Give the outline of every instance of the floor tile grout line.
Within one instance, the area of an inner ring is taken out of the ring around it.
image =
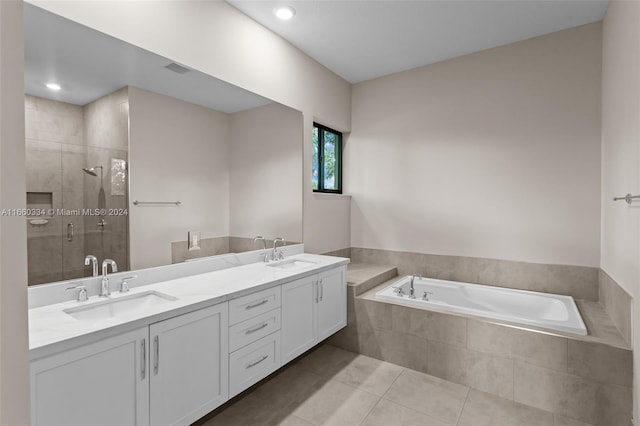
[[[469,387],[467,387],[467,393],[465,397],[465,399],[463,403],[457,418],[455,425],[458,426],[461,419],[462,415],[472,389]]]
[[[447,422],[436,416],[431,413],[426,413],[422,411],[417,410],[413,407],[406,405],[399,401],[389,399],[384,397],[393,386],[394,382],[387,392],[380,398],[404,408],[420,413],[429,417],[442,423],[447,423]],[[465,403],[471,388],[467,386],[463,385],[455,384],[467,388],[467,393],[465,397],[465,402],[463,402],[461,410],[459,416],[461,415]],[[408,371],[412,371],[418,373],[429,376],[429,374],[407,368],[404,368],[404,371],[400,374],[396,380],[404,373]],[[444,382],[449,382],[445,380],[432,376],[430,377],[435,377],[435,378]],[[452,381],[448,383],[453,383]]]
[[[358,424],[358,425],[362,425],[367,418],[368,418],[371,413],[379,403],[382,399],[382,397],[378,397],[378,399],[372,407],[368,410],[366,414],[363,418]]]
[[[364,389],[362,389],[351,384],[345,383],[339,380],[332,378],[330,378],[328,382],[332,382],[349,387],[349,388],[374,396],[378,398],[382,397]]]
[[[383,398],[386,400],[385,396],[390,390],[394,385],[402,374],[407,370],[406,368],[402,367],[402,369],[398,375],[394,380],[389,387],[383,394],[380,398],[382,399]]]

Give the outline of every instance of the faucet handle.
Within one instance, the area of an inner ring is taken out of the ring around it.
[[[120,291],[121,293],[125,293],[129,291],[130,290],[128,282],[134,279],[138,278],[137,274],[132,276],[126,277],[122,279],[121,284]]]
[[[84,302],[88,300],[88,295],[87,290],[85,286],[79,286],[78,288],[77,301],[80,302]]]
[[[79,302],[83,302],[88,300],[88,295],[86,287],[80,282],[75,282],[70,284],[77,284],[66,288],[66,290],[78,290],[76,300]]]

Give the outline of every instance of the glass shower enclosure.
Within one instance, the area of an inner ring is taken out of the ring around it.
[[[91,275],[91,267],[84,264],[85,255],[91,254],[97,257],[100,263],[107,258],[115,259],[120,270],[127,270],[129,266],[128,243],[128,102],[127,89],[125,88],[83,106],[74,105],[32,96],[25,96],[27,201],[28,273],[29,285],[65,280]]]

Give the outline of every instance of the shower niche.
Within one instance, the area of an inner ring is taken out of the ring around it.
[[[27,206],[30,212],[38,212],[37,216],[26,217],[28,242],[28,277],[30,285],[90,276],[92,271],[84,265],[84,256],[94,254],[100,262],[108,257],[116,261],[120,270],[128,270],[128,217],[125,213],[128,205],[128,91],[124,88],[82,106],[28,95],[25,99]],[[116,216],[109,212],[120,212]]]

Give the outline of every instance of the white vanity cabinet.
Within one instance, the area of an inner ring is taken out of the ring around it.
[[[228,303],[223,303],[199,310],[146,326],[140,329],[31,362],[31,384],[32,424],[37,425],[109,425],[188,425],[228,400]]]
[[[346,325],[346,266],[340,265],[316,274],[264,288],[214,305],[171,317],[167,310],[163,320],[154,322],[154,317],[141,318],[143,327],[109,337],[94,336],[98,341],[31,360],[31,411],[33,425],[109,425],[140,425],[144,426],[189,425],[328,337]],[[81,338],[90,339],[90,332]]]
[[[31,383],[31,420],[33,425],[62,425],[67,426],[106,425],[149,425],[149,419],[148,326],[139,329],[41,359],[32,362],[30,371]]]
[[[346,267],[340,267],[325,272],[288,283],[282,285],[282,324],[281,329],[282,361],[284,365],[345,326],[347,322],[346,313]]]
[[[149,369],[150,387],[150,424],[155,426],[166,425],[189,425],[228,400],[228,303],[222,303],[217,305],[186,314],[153,324],[149,327],[150,343]]]

